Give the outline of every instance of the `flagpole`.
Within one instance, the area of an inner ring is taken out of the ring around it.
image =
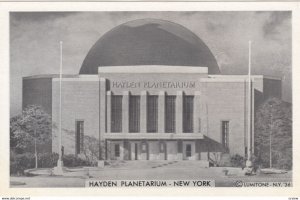
[[[62,130],[61,132],[62,128],[62,46],[63,42],[61,40],[60,42],[60,66],[59,83],[59,99],[60,97],[59,102],[59,150],[58,148],[59,152],[59,160],[62,161],[62,151],[61,153],[62,145]]]
[[[209,119],[208,112],[208,108],[207,101],[205,105],[206,105],[206,116],[207,130],[207,138],[209,135]],[[208,144],[207,149],[208,153],[207,151],[207,158],[209,163],[210,161],[210,142],[208,137],[209,144],[208,142],[207,146]]]
[[[247,148],[248,149],[247,156],[247,163],[251,165],[252,148],[251,141],[252,136],[251,131],[251,119],[252,95],[252,91],[251,87],[252,83],[251,78],[251,41],[249,41],[249,49],[248,66],[248,131]]]
[[[54,167],[53,172],[55,175],[63,175],[64,173],[62,149],[62,46],[63,42],[61,40],[60,42],[60,64],[59,81],[59,123],[58,147],[59,159],[58,157],[57,165],[58,166]]]

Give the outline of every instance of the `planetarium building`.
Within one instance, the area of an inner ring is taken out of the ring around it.
[[[58,129],[54,126],[59,124],[60,110],[60,94],[61,94],[62,143],[65,153],[78,155],[83,153],[85,135],[99,140],[99,159],[108,160],[202,160],[207,161],[209,152],[223,152],[231,155],[236,154],[246,156],[248,151],[253,149],[255,134],[253,130],[254,124],[254,115],[260,103],[265,99],[271,96],[281,97],[281,80],[260,75],[251,76],[250,82],[247,75],[221,75],[216,59],[205,43],[193,33],[181,25],[166,21],[150,19],[142,19],[125,23],[116,27],[104,35],[92,46],[84,60],[78,75],[63,75],[60,93],[60,80],[58,75],[39,75],[23,78],[23,108],[33,104],[42,106],[52,117],[53,124],[52,135],[52,151],[59,152]]]

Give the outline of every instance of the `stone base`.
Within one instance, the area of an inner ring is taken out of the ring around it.
[[[246,163],[246,167],[250,168],[251,166],[252,168],[252,161],[251,160],[247,160]]]
[[[252,173],[253,169],[249,167],[245,167],[243,171],[243,174],[248,176],[252,175]]]
[[[102,168],[104,168],[104,160],[98,160],[97,165],[97,167]]]
[[[64,167],[63,166],[63,161],[59,160],[58,159],[57,166],[53,168],[53,174],[56,175],[62,175],[66,172],[66,168]]]

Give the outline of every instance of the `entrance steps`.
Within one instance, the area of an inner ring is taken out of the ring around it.
[[[109,164],[105,167],[112,168],[121,168],[136,169],[151,168],[155,169],[156,168],[204,168],[209,167],[209,162],[205,160],[199,160],[195,161],[187,160],[179,160],[181,161],[173,160],[175,161],[169,160],[158,160],[154,161],[148,160],[137,160],[139,161],[133,160],[135,161],[129,160],[111,160],[106,162]]]

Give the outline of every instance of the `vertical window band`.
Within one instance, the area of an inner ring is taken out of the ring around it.
[[[183,99],[183,132],[186,133],[191,133],[193,132],[193,128],[194,106],[194,96],[184,96]]]
[[[172,95],[167,95],[165,98],[165,132],[168,133],[174,133],[175,131],[176,115],[175,117],[176,110],[175,105],[176,107],[176,96]]]
[[[140,132],[140,96],[136,96],[132,95],[129,99],[129,132],[136,133],[136,132]]]
[[[116,133],[122,132],[122,96],[120,95],[112,95],[111,100],[111,132]]]
[[[76,155],[82,153],[84,146],[84,121],[80,120],[76,120],[75,131],[75,153]]]
[[[221,131],[222,143],[223,147],[228,148],[229,138],[229,121],[222,121],[221,124]]]
[[[149,95],[147,99],[147,132],[157,132],[158,130],[158,96],[156,95]]]

